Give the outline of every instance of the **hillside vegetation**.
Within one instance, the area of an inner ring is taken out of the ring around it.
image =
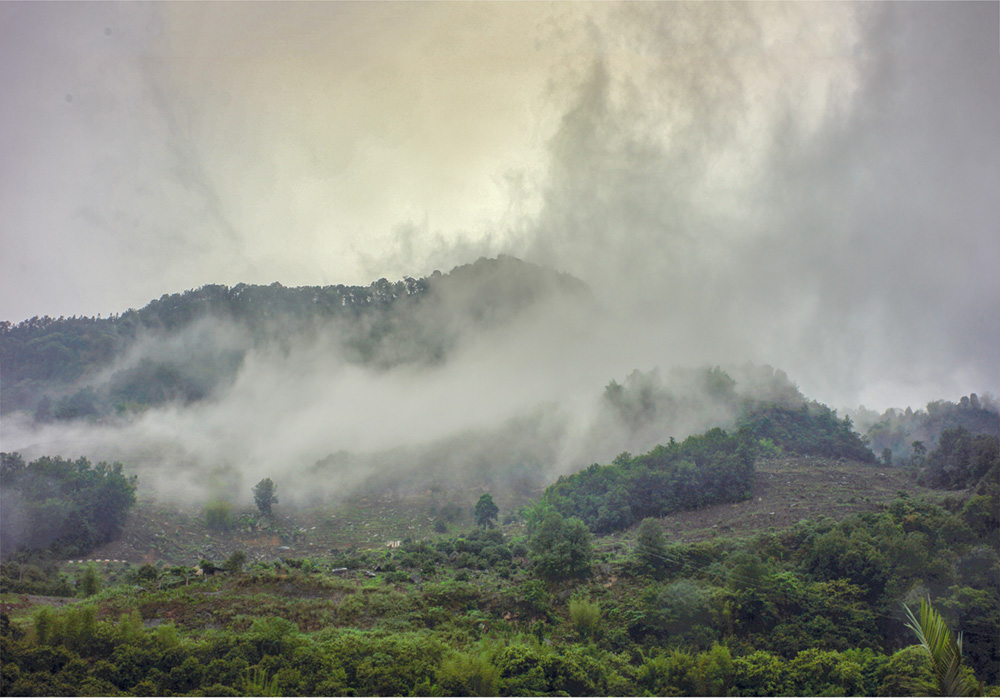
[[[956,402],[936,400],[929,403],[921,410],[890,408],[881,415],[862,408],[857,411],[856,415],[873,451],[878,454],[885,454],[904,463],[912,459],[918,461],[930,450],[936,447],[940,436],[945,430],[962,428],[974,435],[980,434],[1000,438],[1000,408],[992,396],[972,394],[962,397]]]
[[[997,411],[991,397],[932,404],[925,413],[854,414],[862,426],[804,395],[784,373],[769,366],[635,371],[595,392],[585,428],[560,413],[567,405],[534,404],[429,429],[446,416],[425,405],[426,396],[451,360],[463,366],[447,378],[464,384],[473,372],[461,359],[497,341],[502,355],[524,336],[516,331],[547,324],[565,310],[596,312],[587,288],[570,277],[502,257],[416,280],[351,287],[212,286],[169,297],[109,319],[39,319],[0,326],[1,398],[34,454],[3,453],[0,471],[0,695],[904,695],[942,689],[935,666],[949,665],[951,682],[975,693],[1000,694],[1000,444],[988,421]],[[133,438],[128,453],[144,463],[110,463],[37,454],[37,449]],[[962,636],[962,657],[933,657],[917,644],[917,607],[938,638]],[[416,400],[419,425],[393,432],[403,417],[402,398]],[[333,361],[350,367],[343,382],[323,382],[317,375]],[[350,441],[343,434],[371,427],[372,440]],[[337,387],[345,401],[313,400]],[[516,370],[491,382],[500,392]],[[338,438],[319,438],[336,425]]]
[[[232,287],[213,285],[160,297],[141,308],[105,317],[35,317],[19,323],[0,321],[0,406],[4,413],[27,410],[39,421],[103,418],[170,402],[189,403],[204,399],[231,383],[250,348],[285,347],[329,334],[337,356],[354,363],[381,368],[407,363],[430,364],[443,360],[464,334],[500,326],[539,304],[563,297],[585,305],[592,302],[588,288],[576,278],[506,256],[454,268],[450,273],[393,282],[381,279],[367,286],[332,285],[288,288],[276,283],[267,286],[239,284]]]
[[[3,564],[3,694],[8,695],[257,695],[723,695],[904,694],[931,675],[905,624],[903,607],[929,595],[951,625],[964,633],[965,670],[990,686],[999,683],[1000,522],[996,515],[1000,486],[981,478],[967,491],[942,497],[917,485],[905,470],[839,460],[787,456],[756,461],[749,498],[649,518],[621,533],[595,538],[577,518],[588,512],[557,496],[573,478],[555,484],[538,505],[518,506],[502,498],[497,529],[475,529],[471,512],[476,492],[440,492],[435,496],[356,503],[339,511],[293,512],[246,528],[209,529],[208,511],[196,517],[146,503],[121,540],[97,552],[125,556],[125,562],[83,564],[21,555]],[[699,451],[739,452],[741,439],[717,431],[603,468],[651,467],[685,457],[697,471]],[[61,608],[28,593],[73,594],[81,600]],[[464,506],[440,505],[441,498],[464,501]],[[252,521],[248,513],[233,513],[234,521]]]

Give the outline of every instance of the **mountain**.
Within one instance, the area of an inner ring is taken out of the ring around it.
[[[380,369],[406,364],[433,364],[443,361],[463,338],[509,324],[534,308],[558,301],[587,305],[594,301],[586,285],[574,277],[506,256],[457,267],[449,273],[392,282],[382,278],[366,287],[341,285],[293,287],[238,284],[234,286],[212,285],[164,296],[142,307],[108,317],[34,318],[18,323],[0,322],[0,411],[28,411],[41,421],[93,418],[125,413],[168,402],[190,403],[202,400],[231,383],[250,350],[266,348],[282,351],[321,339],[333,359]]]

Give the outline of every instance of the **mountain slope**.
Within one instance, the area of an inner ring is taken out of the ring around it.
[[[241,284],[231,287],[211,285],[150,301],[145,307],[104,318],[32,318],[17,324],[0,322],[0,411],[32,411],[39,421],[97,417],[169,402],[196,402],[230,383],[250,349],[273,346],[282,351],[322,337],[339,360],[383,369],[405,363],[440,363],[465,336],[509,323],[530,309],[559,298],[586,304],[592,301],[586,285],[573,277],[505,256],[458,267],[448,274],[390,282],[382,278],[366,287],[337,285],[287,288],[277,283],[266,286]]]

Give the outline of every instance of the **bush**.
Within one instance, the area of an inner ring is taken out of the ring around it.
[[[583,576],[590,573],[592,553],[591,536],[585,524],[577,518],[564,519],[556,510],[548,510],[529,541],[530,556],[537,574],[543,578],[554,581]]]
[[[77,585],[80,595],[87,597],[94,595],[101,589],[101,580],[94,565],[89,563],[82,571],[77,581]]]
[[[648,570],[657,570],[663,568],[666,558],[666,547],[662,528],[657,519],[647,518],[640,523],[637,533],[636,559],[641,568]]]
[[[650,630],[673,643],[697,646],[708,646],[717,636],[718,623],[713,595],[705,586],[688,579],[681,579],[664,587],[658,593],[652,594],[648,602],[646,621]]]
[[[494,696],[498,695],[500,672],[486,657],[481,654],[456,653],[445,659],[437,673],[438,684],[452,695],[463,696]]]
[[[581,598],[574,598],[569,603],[569,617],[579,635],[585,639],[592,637],[595,635],[599,625],[601,616],[601,610],[599,604],[590,600]]]
[[[213,531],[226,532],[232,527],[232,507],[229,502],[222,500],[217,500],[206,505],[204,515],[206,527]]]

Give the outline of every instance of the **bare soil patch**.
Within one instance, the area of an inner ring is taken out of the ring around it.
[[[826,516],[839,520],[853,514],[880,510],[902,492],[912,497],[933,492],[917,485],[903,469],[818,458],[786,458],[759,462],[752,498],[739,503],[715,505],[698,510],[680,512],[663,518],[662,522],[668,541],[674,543],[695,542],[721,536],[738,538],[790,527],[802,520]]]

